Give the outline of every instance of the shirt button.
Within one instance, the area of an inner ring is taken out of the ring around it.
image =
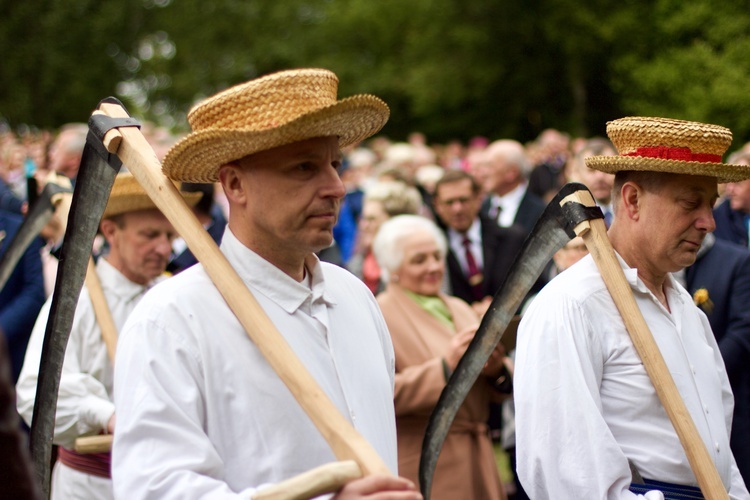
[[[696,371],[694,365],[691,364],[690,367],[693,374],[696,374]]]
[[[716,442],[715,445],[716,451],[719,452],[720,452],[720,446],[718,442]]]
[[[704,405],[704,410],[707,415],[709,413],[709,409],[707,405]]]
[[[350,414],[353,422],[356,421],[356,415],[354,411],[351,411]]]

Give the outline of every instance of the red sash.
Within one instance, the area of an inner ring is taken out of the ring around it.
[[[81,454],[69,449],[59,447],[58,454],[58,460],[68,467],[78,471],[100,477],[111,478],[111,452],[101,453]]]

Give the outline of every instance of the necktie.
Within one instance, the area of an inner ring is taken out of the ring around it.
[[[477,264],[471,249],[471,242],[468,237],[464,236],[462,243],[465,253],[465,257],[467,262],[468,272],[467,276],[468,282],[471,287],[474,299],[478,301],[482,299],[484,295],[482,289],[483,276]]]
[[[604,219],[606,228],[610,227],[612,221],[613,215],[610,210],[605,210],[604,213]]]

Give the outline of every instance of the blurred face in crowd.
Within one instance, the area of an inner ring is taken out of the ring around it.
[[[726,186],[726,193],[728,197],[730,205],[733,210],[739,211],[745,213],[750,213],[750,180],[744,180],[744,181],[729,183]]]
[[[124,213],[101,222],[101,230],[110,245],[110,252],[106,258],[108,262],[132,282],[143,285],[147,284],[160,275],[165,271],[171,252],[173,239],[177,235],[172,225],[159,210],[153,209]]]
[[[553,259],[558,271],[562,272],[577,262],[589,253],[583,240],[580,236],[576,236],[567,243],[559,250],[554,254]]]
[[[439,292],[442,284],[444,272],[444,257],[432,233],[426,230],[420,229],[404,239],[402,243],[403,259],[399,268],[392,273],[402,287],[417,294],[428,296],[436,296]]]
[[[475,193],[472,188],[472,184],[470,179],[462,179],[454,182],[450,182],[440,185],[435,193],[435,210],[442,221],[450,228],[460,233],[464,233],[469,229],[479,213],[481,206],[481,200],[479,193]]]
[[[365,246],[369,247],[377,232],[380,227],[389,217],[381,201],[377,200],[365,200],[363,207],[359,224],[359,235],[361,241]]]
[[[503,196],[517,187],[522,181],[522,165],[525,160],[525,153],[522,145],[515,141],[507,140],[501,140],[491,144],[484,152],[477,166],[477,177],[482,179],[483,187],[486,192]]]
[[[57,173],[72,179],[76,177],[79,169],[83,149],[83,145],[79,149],[80,133],[73,130],[63,130],[54,141],[49,150],[49,169]]]
[[[600,204],[609,204],[611,200],[612,190],[614,182],[614,175],[590,168],[585,165],[585,158],[593,155],[583,152],[570,160],[573,162],[573,167],[570,180],[584,184],[591,192],[595,199]],[[600,156],[615,156],[615,150],[610,150]]]
[[[221,168],[220,179],[230,204],[229,223],[233,232],[242,243],[293,277],[301,279],[302,264],[306,256],[329,246],[333,240],[333,228],[337,220],[341,201],[346,193],[338,172],[342,162],[337,137],[329,136],[305,140],[256,153]]]

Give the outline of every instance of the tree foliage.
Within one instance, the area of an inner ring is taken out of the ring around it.
[[[743,88],[750,72],[747,3],[738,1],[625,0],[621,2],[591,0],[583,4],[569,0],[409,0],[251,0],[125,0],[95,3],[89,0],[17,1],[1,0],[7,14],[0,28],[4,59],[0,69],[0,115],[12,124],[27,123],[49,128],[85,119],[100,98],[113,94],[124,100],[133,113],[172,127],[185,127],[185,113],[196,100],[258,75],[291,67],[326,67],[336,72],[341,78],[340,96],[367,91],[383,97],[392,108],[392,117],[384,133],[400,139],[412,130],[423,130],[432,140],[467,139],[475,135],[529,139],[550,126],[578,135],[603,134],[605,121],[629,114],[665,116],[718,123],[731,127],[739,141],[750,140],[750,100]]]

